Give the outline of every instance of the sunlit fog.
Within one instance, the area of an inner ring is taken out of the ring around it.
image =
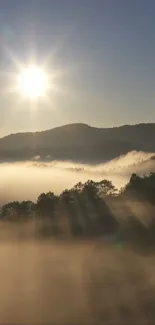
[[[51,162],[41,162],[39,156],[33,158],[33,161],[8,163],[1,163],[0,166],[1,179],[0,188],[0,199],[1,203],[14,200],[35,200],[40,193],[45,192],[52,191],[59,195],[64,190],[72,187],[79,182],[84,182],[91,179],[98,181],[105,179],[111,180],[118,189],[125,185],[129,179],[132,173],[148,173],[155,170],[155,160],[151,159],[154,155],[153,153],[135,152],[131,152],[126,155],[117,158],[108,162],[98,165],[78,164],[71,162],[61,162],[57,161]]]

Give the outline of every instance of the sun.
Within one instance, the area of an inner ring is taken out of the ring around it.
[[[48,86],[48,78],[45,72],[40,68],[36,66],[29,66],[31,67],[27,67],[21,71],[18,77],[18,88],[21,94],[22,95],[34,100],[44,96],[46,95],[46,93]]]

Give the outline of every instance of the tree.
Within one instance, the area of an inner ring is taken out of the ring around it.
[[[34,203],[30,201],[25,201],[21,202],[15,201],[13,202],[11,202],[3,206],[1,210],[1,215],[2,219],[15,221],[16,220],[26,220],[32,216],[34,209]]]
[[[96,194],[96,196],[103,197],[115,195],[117,191],[116,187],[113,185],[111,181],[104,179],[99,182],[95,182],[91,180],[89,180],[85,183],[84,184],[80,182],[75,185],[73,189],[74,189],[79,192],[83,191],[84,189],[88,188],[95,192]]]
[[[110,181],[104,180],[100,182],[95,182],[89,179],[85,184],[79,183],[75,185],[74,190],[78,194],[78,198],[79,204],[83,213],[84,224],[85,224],[89,235],[94,235],[103,232],[109,231],[113,231],[116,227],[117,223],[105,201],[106,196],[115,195],[116,189]]]
[[[155,204],[155,173],[151,173],[148,175],[140,176],[136,174],[132,174],[132,175],[128,183],[122,192],[122,194],[128,196],[132,197],[136,199],[142,200],[146,200],[150,202],[151,204]]]
[[[62,213],[64,213],[65,210],[65,214],[68,217],[70,226],[71,233],[74,235],[81,235],[82,233],[82,224],[80,216],[80,208],[78,202],[77,195],[78,197],[78,190],[77,192],[74,188],[72,189],[63,191],[60,197],[61,206],[63,211]]]
[[[31,218],[33,216],[35,209],[35,204],[31,201],[22,201],[19,205],[19,212],[20,216],[23,220],[27,220]]]
[[[56,207],[58,203],[58,197],[51,192],[49,192],[45,194],[45,193],[40,194],[37,200],[36,207],[36,211],[40,216],[45,217],[53,217],[56,209]]]
[[[116,187],[113,185],[111,181],[105,179],[97,183],[98,193],[99,196],[101,197],[112,196],[116,195],[117,191]]]

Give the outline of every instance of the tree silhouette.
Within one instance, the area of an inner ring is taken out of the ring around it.
[[[80,216],[80,208],[77,196],[78,196],[78,192],[73,188],[74,189],[63,191],[61,195],[60,196],[61,207],[62,209],[68,217],[70,226],[71,233],[74,235],[78,235],[82,234],[82,223],[79,216]]]
[[[104,231],[113,231],[115,228],[117,223],[115,219],[113,218],[112,214],[105,201],[105,197],[108,196],[115,195],[116,190],[112,183],[108,180],[104,180],[100,182],[96,182],[89,180],[84,184],[80,182],[75,185],[73,189],[75,198],[76,197],[81,213],[83,216],[83,226],[87,235],[95,235],[100,233]]]
[[[98,182],[90,180],[84,183],[78,182],[73,188],[65,190],[58,196],[51,192],[39,194],[36,204],[30,201],[24,201],[20,202],[16,201],[10,202],[2,206],[0,210],[1,221],[22,222],[34,220],[39,227],[37,228],[40,235],[54,235],[58,236],[63,233],[68,232],[73,236],[84,237],[89,237],[105,235],[118,234],[118,238],[125,238],[129,241],[152,244],[155,243],[154,237],[155,231],[155,173],[151,173],[147,175],[141,176],[136,174],[132,174],[129,181],[126,185],[119,193],[111,181],[105,179]],[[115,217],[115,209],[119,211],[123,211],[123,217],[120,224]],[[142,212],[147,205],[146,214]]]
[[[17,202],[19,201],[13,201],[15,202],[11,202],[3,206],[1,210],[1,218],[5,220],[12,220],[17,221],[17,220],[21,221],[25,220],[25,221],[32,217],[35,208],[35,204],[33,202],[29,201]]]
[[[36,211],[38,214],[39,215],[43,217],[47,217],[49,218],[53,217],[56,209],[56,206],[58,202],[58,197],[51,192],[49,192],[45,194],[45,193],[40,194],[37,200],[36,207]]]
[[[132,174],[132,175],[128,183],[125,187],[123,191],[122,190],[123,195],[129,196],[140,200],[146,200],[150,202],[151,204],[155,205],[155,173],[151,173],[148,175],[140,176],[136,174]]]

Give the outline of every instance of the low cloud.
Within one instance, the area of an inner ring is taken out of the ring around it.
[[[115,186],[119,188],[125,185],[128,181],[132,173],[137,173],[141,174],[148,173],[155,170],[155,153],[147,153],[134,151],[122,156],[121,156],[108,162],[97,165],[79,164],[71,162],[55,161],[49,162],[42,162],[39,160],[39,156],[29,161],[19,163],[4,163],[0,164],[0,173],[1,177],[0,186],[0,204],[4,203],[8,201],[17,200],[36,200],[37,196],[42,192],[52,191],[58,194],[65,189],[73,187],[78,181],[84,182],[90,179],[97,181],[105,178],[111,180]]]

